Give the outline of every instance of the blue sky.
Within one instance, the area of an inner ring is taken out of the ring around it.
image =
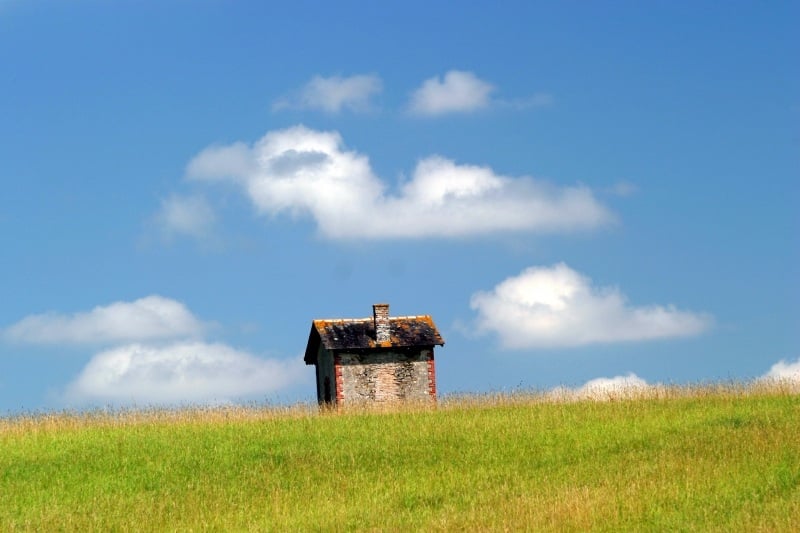
[[[5,1],[0,9],[0,413],[62,408],[240,401],[314,401],[313,370],[301,360],[312,318],[367,317],[374,302],[389,302],[392,315],[432,314],[447,343],[436,353],[439,391],[446,393],[581,386],[597,377],[651,384],[755,379],[767,375],[800,379],[798,120],[800,113],[798,3],[747,2],[546,2],[470,3],[457,8],[444,2],[366,3],[175,1]]]

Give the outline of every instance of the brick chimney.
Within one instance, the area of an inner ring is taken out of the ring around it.
[[[380,343],[389,342],[390,340],[389,304],[373,304],[373,313],[376,336],[376,342]]]

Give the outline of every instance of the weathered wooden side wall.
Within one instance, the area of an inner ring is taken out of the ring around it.
[[[431,349],[423,349],[415,353],[378,352],[365,354],[341,353],[336,355],[340,386],[339,399],[345,403],[376,402],[434,399],[436,394],[435,379],[433,372],[433,354]]]

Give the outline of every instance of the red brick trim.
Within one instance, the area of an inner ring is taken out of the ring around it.
[[[428,367],[429,389],[429,395],[432,399],[436,399],[437,392],[436,387],[435,364],[433,350],[431,349],[428,359]]]
[[[334,357],[334,370],[336,393],[336,401],[337,405],[342,403],[344,401],[343,384],[343,379],[340,356],[337,353]]]

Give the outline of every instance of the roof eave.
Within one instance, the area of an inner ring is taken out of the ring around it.
[[[314,324],[312,323],[308,341],[304,357],[304,361],[306,365],[316,365],[318,361],[317,357],[320,344],[321,338]]]

